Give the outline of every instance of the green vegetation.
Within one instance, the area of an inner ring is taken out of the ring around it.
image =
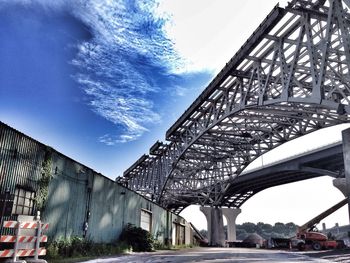
[[[139,227],[137,227],[129,223],[123,230],[118,240],[127,244],[132,247],[132,250],[137,252],[144,251],[153,251],[154,249],[154,239],[151,234],[147,231]]]
[[[248,222],[240,225],[236,225],[237,240],[244,240],[247,236],[251,234],[256,233],[263,237],[264,239],[268,239],[272,237],[279,238],[289,238],[295,236],[297,227],[294,223],[288,223],[286,224],[277,222],[273,225],[260,222],[256,224]],[[207,230],[201,230],[200,232],[203,236],[207,238]],[[227,226],[224,226],[226,236],[227,238]]]
[[[295,236],[297,227],[294,223],[288,223],[286,224],[278,222],[273,225],[260,222],[256,224],[248,222],[246,223],[241,224],[243,225],[238,225],[236,226],[237,232],[237,238],[238,240],[242,240],[246,238],[249,234],[256,233],[263,237],[264,239],[268,239],[272,237],[279,238],[289,238],[293,236]]]
[[[48,196],[48,192],[49,184],[52,178],[52,152],[50,148],[47,148],[45,154],[41,169],[41,176],[39,180],[38,179],[38,184],[39,188],[36,194],[35,201],[36,209],[39,211],[43,212]]]
[[[80,258],[87,258],[95,256],[102,256],[114,255],[128,252],[130,251],[130,247],[124,243],[123,243],[101,244],[94,243],[91,241],[78,237],[73,237],[69,239],[62,239],[48,243],[47,248],[47,253],[46,258],[53,262],[56,258],[56,263],[60,261],[57,259],[65,259],[64,263],[65,262],[74,262],[73,258],[74,259]],[[68,261],[69,257],[73,261]]]
[[[118,241],[110,244],[98,244],[80,237],[73,237],[69,239],[61,239],[48,243],[46,259],[53,263],[60,263],[79,262],[79,260],[86,260],[98,256],[107,256],[116,255],[133,251],[137,252],[146,251],[154,251],[154,249],[176,249],[193,247],[188,245],[176,246],[171,248],[165,245],[161,242],[153,237],[149,232],[139,227],[137,227],[129,223],[123,230]]]

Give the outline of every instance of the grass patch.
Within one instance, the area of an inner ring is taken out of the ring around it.
[[[79,262],[79,260],[87,259],[92,258],[98,256],[110,256],[130,252],[131,250],[130,246],[122,242],[109,243],[109,244],[94,243],[91,241],[78,237],[73,237],[69,239],[61,239],[52,242],[47,245],[47,254],[45,258],[51,261],[48,262]]]

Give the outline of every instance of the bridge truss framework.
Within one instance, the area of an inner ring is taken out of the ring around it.
[[[286,142],[322,128],[349,122],[350,104],[350,10],[350,0],[293,0],[285,8],[275,7],[245,43],[201,94],[166,133],[167,143],[157,142],[151,147],[149,155],[144,155],[118,178],[119,182],[170,209],[177,213],[190,204],[233,207],[238,208],[250,197],[256,193],[255,189],[244,192],[235,191],[235,182],[250,163],[261,155]]]

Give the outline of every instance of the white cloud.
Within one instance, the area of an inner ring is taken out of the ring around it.
[[[109,145],[113,145],[138,139],[144,132],[149,131],[146,127],[160,122],[161,118],[154,106],[154,101],[157,93],[160,89],[157,78],[161,78],[169,72],[178,59],[171,46],[171,42],[166,39],[162,30],[163,24],[161,19],[153,16],[155,2],[139,3],[129,6],[127,1],[90,1],[90,6],[83,10],[76,10],[75,14],[92,28],[94,35],[93,40],[79,44],[79,53],[71,63],[81,69],[81,73],[76,75],[76,79],[89,97],[91,108],[99,115],[116,125],[115,134],[106,134],[100,137],[99,141]]]
[[[171,23],[167,23],[166,28],[167,33],[174,43],[175,48],[181,56],[187,59],[187,62],[182,70],[186,72],[191,71],[211,70],[217,72],[222,69],[225,64],[243,44],[258,26],[277,3],[277,0],[247,0],[243,1],[225,0],[218,1],[206,0],[163,0],[160,5],[159,9],[163,12],[169,13],[169,17],[171,17]],[[282,0],[280,5],[284,7],[287,1]]]
[[[275,4],[273,0],[264,1],[248,0],[242,2],[229,0],[214,1],[208,0],[179,0],[175,1],[165,0],[159,1],[88,0],[59,0],[55,1],[39,0],[14,0],[13,2],[28,5],[35,3],[40,5],[49,10],[69,11],[86,24],[92,32],[94,38],[79,44],[77,56],[71,63],[81,70],[75,77],[89,98],[89,104],[94,112],[115,124],[117,128],[115,136],[100,137],[102,141],[110,145],[112,140],[125,142],[139,138],[146,131],[148,126],[153,125],[160,122],[160,116],[154,104],[157,99],[157,93],[161,90],[168,88],[170,95],[181,96],[188,94],[189,89],[173,83],[171,87],[161,87],[159,79],[168,75],[202,71],[211,72],[219,71],[244,42]],[[0,0],[0,4],[10,2]]]
[[[99,141],[109,145],[114,145],[117,143],[122,143],[138,139],[142,134],[149,130],[143,126],[152,123],[159,123],[161,118],[159,114],[153,111],[153,103],[149,100],[139,97],[135,97],[128,94],[129,90],[125,90],[122,86],[117,89],[114,89],[97,82],[92,81],[85,78],[79,80],[84,85],[86,93],[91,97],[90,105],[97,114],[117,125],[122,127],[115,132],[120,135],[105,135],[99,138]]]
[[[153,105],[150,94],[158,92],[160,88],[149,77],[157,71],[159,64],[166,72],[178,74],[201,71],[212,72],[219,71],[265,17],[275,4],[273,0],[265,1],[249,0],[242,2],[227,0],[216,2],[209,0],[181,0],[175,1],[165,0],[161,1],[139,2],[130,8],[127,1],[102,1],[92,0],[86,10],[82,13],[75,13],[79,17],[93,28],[95,36],[94,40],[80,45],[80,54],[73,63],[78,66],[85,67],[98,76],[98,80],[92,81],[90,76],[84,75],[79,76],[79,80],[84,86],[85,92],[91,96],[91,105],[97,113],[113,123],[123,126],[124,132],[115,136],[108,136],[108,145],[112,139],[117,142],[124,142],[137,139],[147,130],[146,126],[160,122],[160,117]],[[188,89],[175,84],[169,94],[181,97],[187,95]],[[143,64],[156,66],[153,72],[143,68]],[[144,58],[151,59],[146,62]]]
[[[125,143],[136,140],[137,139],[142,135],[140,134],[135,134],[127,133],[129,134],[116,135],[106,134],[100,137],[99,138],[99,142],[103,143],[109,146],[113,146],[118,144],[121,143]]]

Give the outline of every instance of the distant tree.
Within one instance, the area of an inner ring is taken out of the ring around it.
[[[240,228],[239,227],[236,231],[236,239],[239,240],[244,240],[248,235],[248,234],[244,229]]]
[[[273,231],[280,234],[285,234],[286,230],[285,232],[285,225],[283,223],[277,222],[273,227]]]
[[[293,236],[296,234],[297,229],[297,225],[296,225],[292,222],[290,222],[285,225],[288,231],[288,235],[292,237]]]
[[[248,222],[236,226],[237,235],[237,239],[243,240],[241,239],[243,239],[247,236],[252,233],[257,233],[263,237],[263,238],[268,239],[272,237],[289,238],[295,236],[297,226],[293,223],[291,222],[286,224],[279,222],[276,223],[272,226],[273,225],[261,222],[260,222],[256,224]]]
[[[245,222],[247,223],[243,223],[241,226],[241,228],[245,230],[248,233],[255,233],[256,231],[256,226],[255,224],[250,222]]]
[[[266,233],[267,234],[272,232],[273,231],[273,227],[272,225],[261,222],[260,221],[257,225],[257,232],[258,234],[262,233]]]

